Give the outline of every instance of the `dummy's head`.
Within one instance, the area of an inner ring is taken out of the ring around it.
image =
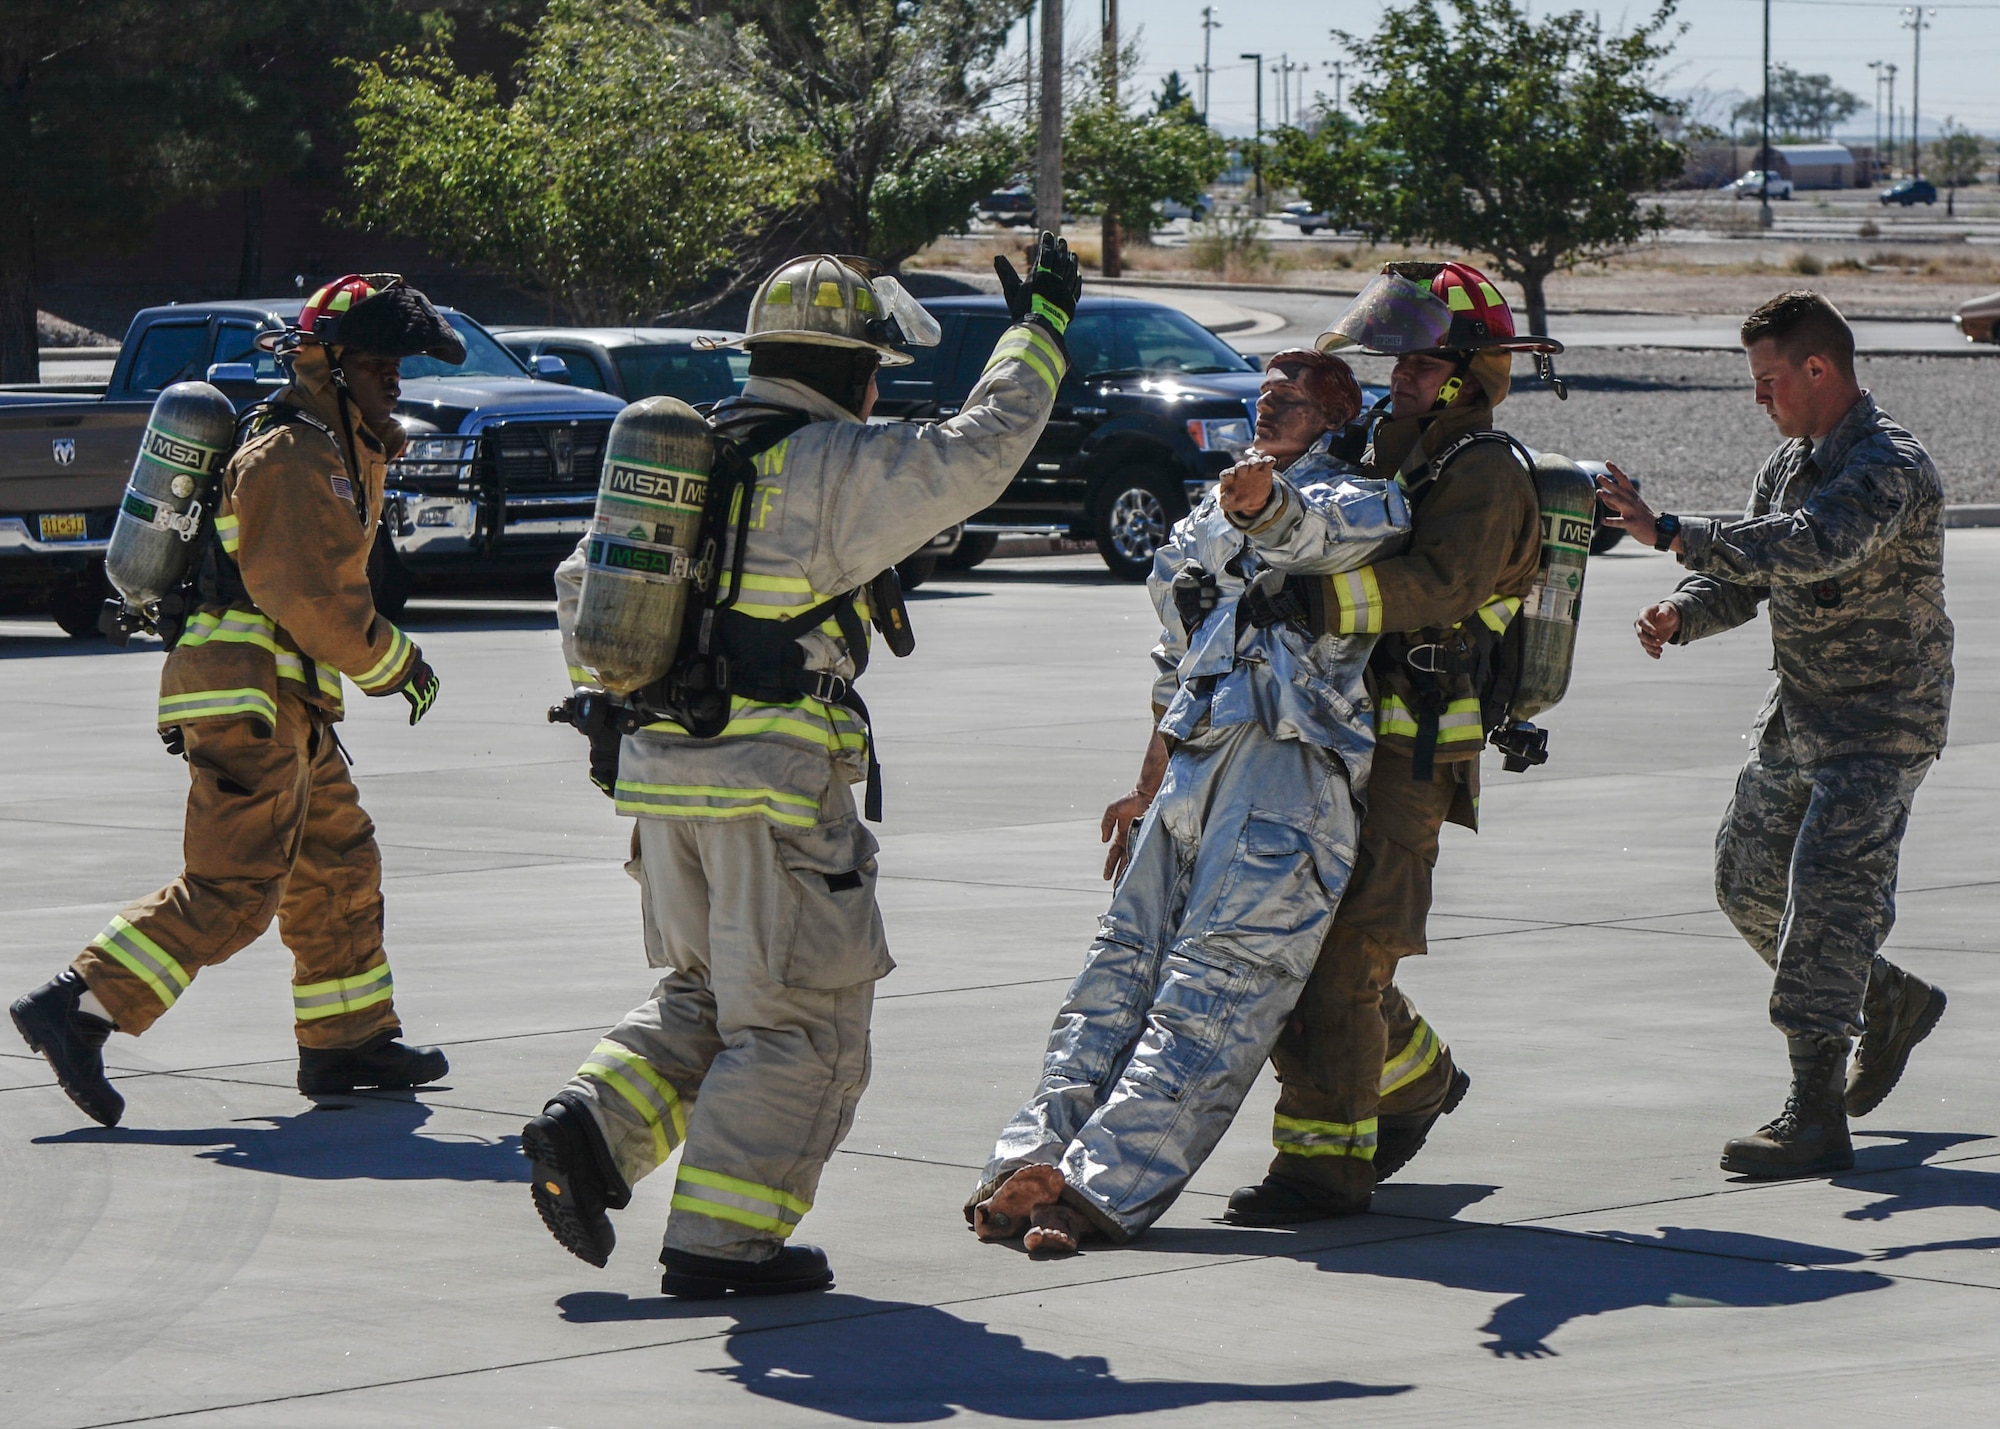
[[[841,347],[804,343],[766,342],[750,348],[750,373],[751,377],[782,378],[798,382],[865,420],[871,414],[877,394],[875,379],[880,357],[875,351],[860,347]]]
[[[1259,394],[1255,432],[1255,447],[1283,463],[1289,463],[1310,448],[1325,432],[1343,427],[1360,414],[1362,398],[1358,382],[1344,360],[1313,349],[1287,349],[1268,361]]]

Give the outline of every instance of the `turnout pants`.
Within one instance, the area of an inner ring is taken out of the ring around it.
[[[683,1148],[663,1244],[670,1249],[753,1262],[775,1256],[812,1204],[823,1169],[848,1132],[870,1072],[869,1030],[875,982],[891,968],[876,900],[875,842],[858,820],[847,785],[837,779],[821,802],[821,823],[810,829],[784,828],[761,817],[638,818],[631,872],[641,882],[649,953],[670,968],[652,994],[605,1035],[567,1087],[591,1106],[624,1181],[633,1186]]]
[[[125,1033],[140,1034],[177,1002],[201,969],[224,961],[264,933],[274,916],[294,960],[293,997],[298,1043],[313,1048],[355,1047],[398,1025],[383,938],[381,863],[373,832],[325,715],[290,693],[280,692],[276,730],[250,719],[184,725],[191,784],[184,833],[185,872],[171,884],[122,910],[72,964]]]
[[[1779,713],[1772,715],[1741,773],[1716,841],[1717,901],[1732,923],[1776,974],[1770,1005],[1771,1022],[1789,1037],[1856,1036],[1861,1029],[1861,1013],[1870,974],[1894,972],[1878,950],[1893,926],[1900,845],[1914,796],[1935,757],[1931,755],[1860,754],[1809,764],[1796,759]]]
[[[1039,1087],[1002,1130],[972,1200],[981,1199],[1011,1172],[1030,1164],[1056,1164],[1065,1175],[1073,1201],[1111,1239],[1127,1241],[1161,1216],[1223,1136],[1268,1055],[1312,968],[1352,866],[1357,819],[1344,765],[1327,751],[1244,724],[1209,732],[1176,749],[1095,941],[1053,1024]]]
[[[1438,764],[1430,782],[1412,779],[1410,753],[1385,744],[1376,753],[1354,871],[1306,988],[1274,1050],[1273,1063],[1282,1085],[1274,1119],[1272,1174],[1358,1198],[1374,1187],[1373,1159],[1380,1117],[1433,1115],[1448,1092],[1452,1070],[1450,1052],[1393,982],[1399,959],[1424,953],[1440,829],[1477,775],[1471,761]]]

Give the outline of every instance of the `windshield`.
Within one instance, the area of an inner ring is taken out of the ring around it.
[[[1109,344],[1081,343],[1070,339],[1077,366],[1092,375],[1113,373],[1202,374],[1257,371],[1253,363],[1188,316],[1165,307],[1117,311],[1115,315],[1115,341]],[[1072,334],[1085,320],[1081,318],[1072,327]]]
[[[749,353],[733,350],[701,350],[682,344],[613,348],[610,352],[628,400],[669,394],[691,405],[714,402],[738,394],[748,374]]]
[[[445,309],[444,315],[465,344],[467,355],[463,364],[453,366],[426,356],[407,357],[401,362],[401,375],[404,381],[421,378],[480,377],[530,377],[526,367],[481,327],[460,313]]]

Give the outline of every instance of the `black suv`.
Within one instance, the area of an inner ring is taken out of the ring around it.
[[[1250,444],[1261,369],[1186,315],[1157,303],[1086,296],[1067,332],[1071,364],[1041,441],[997,503],[970,520],[953,565],[977,564],[1003,533],[1030,533],[1093,540],[1114,575],[1138,582],[1151,571],[1151,554],[1206,486]],[[880,369],[877,415],[931,421],[958,413],[1011,318],[997,295],[929,298],[923,303],[944,328],[939,346],[913,350],[915,365]]]

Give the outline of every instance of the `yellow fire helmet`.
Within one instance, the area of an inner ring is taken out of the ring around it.
[[[814,253],[781,264],[761,285],[750,303],[746,335],[726,345],[751,349],[767,343],[794,343],[876,351],[883,366],[907,365],[915,360],[901,348],[908,346],[936,346],[942,335],[938,323],[906,290],[867,259]]]

